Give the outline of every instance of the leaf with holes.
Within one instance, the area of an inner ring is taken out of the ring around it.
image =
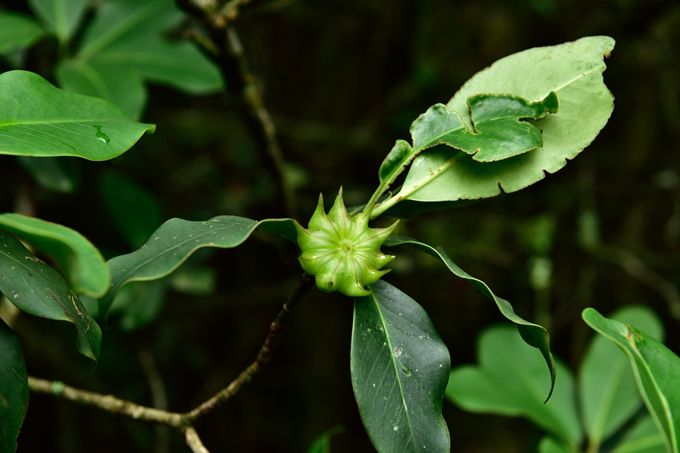
[[[446,424],[441,414],[443,396],[450,367],[449,353],[424,310],[413,299],[386,282],[380,281],[373,285],[373,294],[355,300],[350,364],[353,388],[363,422],[376,449],[381,452],[449,452],[450,440]]]

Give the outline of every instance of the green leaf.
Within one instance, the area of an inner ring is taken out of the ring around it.
[[[133,248],[139,248],[149,236],[162,222],[162,211],[159,203],[150,192],[122,174],[107,171],[102,178],[100,187],[103,200],[117,230]]]
[[[546,436],[540,441],[538,449],[539,453],[574,453],[575,450],[566,445],[562,442],[550,436]]]
[[[353,388],[363,422],[374,445],[379,452],[448,452],[450,448],[449,433],[441,413],[443,396],[450,367],[449,353],[424,310],[411,298],[386,282],[379,281],[373,285],[374,291],[371,295],[356,299],[355,303],[350,364]]]
[[[59,263],[75,291],[88,296],[97,297],[104,295],[110,284],[110,277],[108,268],[99,251],[84,237],[76,231],[64,226],[39,219],[12,213],[0,214],[0,228],[10,232],[33,245],[37,248],[53,258]]]
[[[184,18],[172,0],[151,0],[143,2],[136,0],[118,0],[103,3],[84,35],[82,46],[73,58],[64,62],[57,70],[57,76],[62,86],[79,93],[99,96],[116,103],[132,117],[139,117],[145,102],[146,94],[143,84],[145,80],[163,83],[194,94],[208,93],[221,89],[222,83],[218,69],[189,42],[170,42],[164,35],[170,27],[175,26]]]
[[[125,286],[117,293],[111,306],[110,313],[117,318],[121,328],[127,331],[132,331],[145,327],[153,322],[157,319],[161,312],[165,302],[165,291],[168,283],[164,279],[154,281],[133,283]]]
[[[103,298],[100,308],[103,315],[107,313],[113,298],[120,288],[129,282],[158,280],[173,272],[196,251],[204,247],[225,248],[232,248],[242,244],[258,227],[274,232],[288,239],[295,239],[296,233],[293,220],[287,219],[268,219],[259,221],[233,216],[219,216],[207,221],[189,221],[176,218],[169,220],[154,232],[148,242],[139,249],[131,253],[113,258],[108,262],[112,278],[112,283],[107,295]]]
[[[613,449],[613,453],[664,453],[667,451],[665,445],[664,437],[660,432],[653,419],[649,416],[646,416],[629,430],[622,439],[620,443]]]
[[[31,175],[40,186],[48,190],[61,193],[71,193],[75,191],[80,183],[80,173],[79,168],[73,160],[68,158],[37,158],[33,157],[19,156],[18,161]]]
[[[459,90],[446,106],[448,112],[457,113],[468,126],[472,127],[467,103],[470,98],[482,94],[508,94],[532,101],[544,99],[552,92],[556,93],[560,105],[559,112],[534,123],[542,132],[543,146],[515,157],[496,162],[478,162],[463,153],[451,154],[450,150],[438,148],[420,154],[413,162],[400,193],[402,198],[423,202],[450,201],[491,197],[501,193],[520,190],[544,178],[546,173],[555,173],[591,143],[606,123],[613,109],[613,97],[604,84],[602,74],[605,68],[603,57],[609,55],[614,46],[614,39],[600,36],[585,38],[561,45],[531,49],[505,57],[474,76]]]
[[[156,126],[131,121],[118,108],[103,100],[74,94],[57,88],[36,74],[24,71],[10,71],[0,75],[0,154],[31,156],[74,156],[96,161],[112,159],[126,151],[146,132],[152,132]]]
[[[471,155],[473,160],[480,162],[491,162],[505,159],[519,155],[542,146],[541,132],[535,125],[521,120],[528,119],[541,119],[549,113],[557,112],[558,101],[555,92],[550,92],[543,100],[532,103],[516,96],[483,94],[470,97],[467,101],[473,128],[468,128],[458,113],[449,111],[444,104],[436,104],[415,120],[411,127],[414,148],[421,150],[440,144],[448,145]]]
[[[84,355],[95,360],[99,353],[101,338],[101,330],[94,320],[89,316],[75,293],[73,293],[64,279],[58,272],[34,256],[22,246],[20,242],[0,228],[0,290],[16,307],[29,314],[49,319],[70,322],[76,327],[78,339],[78,350]]]
[[[32,19],[21,14],[10,12],[0,9],[0,54],[9,54],[28,47],[34,42],[38,40],[44,33],[43,29]]]
[[[680,431],[680,388],[678,384],[680,380],[680,358],[658,341],[654,339],[649,335],[627,324],[606,318],[592,308],[588,308],[583,311],[582,316],[584,320],[589,326],[621,348],[626,354],[633,369],[638,388],[649,411],[657,424],[662,430],[668,450],[674,453],[680,451],[679,435]]]
[[[598,446],[633,416],[642,404],[636,387],[635,380],[624,355],[620,353],[614,345],[602,336],[596,336],[588,348],[579,372],[579,394],[584,424],[591,445]],[[611,318],[621,322],[633,323],[655,338],[662,339],[662,326],[652,311],[644,307],[628,307],[613,314]]]
[[[62,42],[66,42],[70,37],[79,23],[90,0],[29,0],[29,3],[35,12],[46,25],[58,38]]]
[[[345,430],[340,426],[336,426],[327,430],[317,437],[307,450],[307,453],[331,453],[331,437]]]
[[[511,304],[506,300],[495,295],[486,283],[470,275],[453,262],[441,248],[437,248],[413,239],[392,236],[384,245],[391,246],[408,245],[420,250],[442,261],[451,272],[458,277],[468,281],[483,295],[494,302],[504,317],[515,324],[521,336],[527,344],[539,349],[550,372],[550,386],[546,394],[549,399],[555,385],[555,367],[552,355],[550,351],[550,342],[549,335],[546,329],[539,325],[526,321],[515,313]]]
[[[504,326],[497,326],[486,330],[479,338],[477,354],[479,362],[479,366],[463,366],[452,371],[446,392],[446,396],[464,409],[470,411],[525,417],[555,436],[573,446],[577,446],[582,436],[580,425],[576,410],[572,375],[568,369],[559,362],[555,363],[558,371],[553,394],[549,402],[544,403],[545,383],[549,376],[541,359],[526,348],[521,339],[512,328]]]
[[[408,164],[414,151],[408,142],[401,140],[397,140],[395,144],[382,163],[379,169],[379,179],[381,183],[390,180],[394,175],[399,173],[402,169],[402,168]]]
[[[0,319],[0,368],[3,372],[0,372],[0,452],[12,453],[16,450],[18,437],[28,406],[29,393],[27,373],[19,342],[13,331]]]

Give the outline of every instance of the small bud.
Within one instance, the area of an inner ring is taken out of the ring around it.
[[[384,254],[380,248],[397,226],[398,222],[386,228],[368,228],[369,215],[363,212],[353,216],[349,216],[342,197],[341,188],[329,213],[325,214],[322,195],[306,229],[296,224],[298,234],[297,241],[302,253],[298,260],[306,273],[315,276],[317,288],[329,292],[336,291],[351,297],[367,296],[371,293],[368,287],[390,271],[381,269],[395,258]]]

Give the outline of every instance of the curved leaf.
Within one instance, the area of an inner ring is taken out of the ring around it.
[[[183,16],[172,0],[118,0],[104,3],[98,8],[94,19],[84,33],[82,46],[73,58],[62,63],[57,69],[57,76],[61,85],[75,92],[102,97],[115,103],[134,118],[139,117],[146,99],[144,79],[167,84],[191,93],[206,93],[218,90],[222,85],[221,76],[216,66],[187,41],[173,42],[168,41],[165,34],[169,28],[181,22]]]
[[[463,366],[452,371],[446,392],[446,396],[467,411],[500,414],[514,416],[524,416],[570,445],[577,446],[582,436],[580,425],[576,409],[572,376],[568,369],[558,361],[557,365],[558,375],[552,398],[544,404],[545,382],[548,376],[544,365],[538,356],[527,349],[515,331],[505,326],[497,326],[486,330],[480,337],[477,351],[479,366]]]
[[[207,221],[190,221],[176,218],[169,220],[159,227],[142,247],[134,252],[113,258],[108,261],[112,279],[111,288],[102,300],[101,313],[106,314],[117,291],[129,282],[158,280],[173,272],[196,251],[205,247],[232,248],[241,244],[259,227],[275,232],[288,239],[295,239],[296,233],[293,219],[269,219],[258,221],[236,216],[219,216]]]
[[[401,140],[397,140],[395,144],[382,163],[379,169],[379,179],[381,183],[389,180],[401,171],[403,167],[409,163],[414,151],[408,142]]]
[[[616,346],[598,334],[589,346],[579,371],[579,395],[585,428],[589,438],[590,445],[599,445],[631,418],[642,405],[636,386],[634,377],[623,354],[618,352]],[[662,325],[651,310],[644,307],[627,307],[611,315],[611,318],[621,322],[633,323],[656,339],[661,339],[663,330]]]
[[[0,9],[0,54],[8,54],[25,48],[29,46],[44,34],[43,29],[30,17]]]
[[[521,336],[527,344],[539,349],[550,372],[550,384],[546,400],[550,398],[555,384],[555,367],[552,355],[550,351],[550,341],[548,331],[541,326],[527,321],[516,314],[511,304],[506,300],[495,295],[486,283],[470,275],[453,262],[441,248],[437,248],[413,239],[396,237],[392,236],[384,245],[391,246],[408,245],[416,248],[442,261],[451,272],[458,277],[468,281],[483,295],[494,302],[504,317],[515,324]]]
[[[77,330],[78,342],[78,350],[84,355],[94,360],[98,357],[101,340],[101,330],[94,320],[89,316],[76,294],[72,292],[65,280],[58,272],[34,256],[22,246],[20,242],[8,233],[0,229],[0,291],[17,307],[27,313],[48,319],[71,322]]]
[[[10,71],[0,75],[0,154],[31,156],[74,156],[96,161],[112,159],[126,151],[146,132],[152,132],[156,126],[133,122],[116,107],[103,100],[70,93],[55,87],[38,75],[27,71]]]
[[[47,26],[62,42],[66,42],[75,30],[90,0],[29,0],[30,5],[40,18]]]
[[[491,197],[502,193],[520,190],[544,178],[546,172],[553,173],[559,170],[591,143],[606,123],[613,109],[613,97],[604,84],[602,74],[605,69],[603,57],[609,55],[614,46],[614,39],[600,36],[585,38],[561,45],[531,49],[505,57],[474,76],[459,90],[446,106],[448,111],[456,113],[471,127],[467,103],[470,97],[485,93],[508,94],[532,101],[543,99],[552,92],[556,94],[560,104],[559,112],[534,123],[542,131],[543,147],[515,157],[497,162],[478,162],[460,152],[453,156],[448,149],[436,149],[422,153],[414,160],[401,191],[403,198],[422,202],[445,201]]]
[[[450,367],[449,353],[424,310],[411,298],[386,282],[379,281],[373,286],[374,292],[370,295],[355,300],[350,366],[354,391],[364,425],[376,449],[381,452],[448,452],[450,447],[449,433],[441,413],[443,396]]]
[[[680,452],[680,388],[678,384],[680,380],[680,358],[662,344],[647,334],[627,324],[606,318],[592,308],[588,308],[583,311],[582,316],[585,322],[592,328],[605,337],[613,342],[625,352],[633,369],[638,388],[649,411],[663,433],[668,450],[674,453]]]
[[[27,410],[29,394],[27,373],[19,342],[13,331],[0,319],[0,368],[3,372],[0,372],[0,451],[10,453],[16,450],[17,438]]]
[[[0,228],[10,232],[33,245],[37,248],[53,258],[61,265],[73,288],[77,292],[92,297],[99,297],[104,295],[110,284],[110,277],[108,268],[98,249],[82,235],[76,231],[64,226],[39,219],[12,213],[0,214]]]

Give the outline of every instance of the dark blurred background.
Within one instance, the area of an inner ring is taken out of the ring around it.
[[[618,41],[604,77],[617,102],[612,118],[595,142],[565,169],[528,189],[452,210],[426,214],[404,222],[400,232],[443,247],[458,264],[512,302],[520,315],[550,326],[555,353],[575,371],[592,333],[579,318],[583,307],[594,306],[604,313],[628,304],[647,304],[665,321],[669,347],[679,352],[680,282],[680,4],[674,0],[616,0],[581,2],[570,0],[491,1],[253,0],[235,22],[249,63],[276,124],[289,172],[296,185],[299,220],[308,219],[320,191],[329,199],[343,185],[348,203],[364,203],[376,185],[378,166],[396,138],[408,138],[409,122],[435,102],[446,102],[466,79],[501,57],[531,47],[561,43],[589,35],[607,34]],[[171,410],[188,410],[234,378],[254,357],[273,318],[300,275],[294,247],[260,233],[238,249],[200,254],[189,262],[214,268],[215,289],[195,295],[169,289],[157,320],[130,333],[113,318],[104,328],[103,354],[96,369],[78,357],[72,345],[61,339],[61,327],[23,315],[14,326],[23,342],[29,373],[153,404],[150,388],[161,389]],[[165,218],[205,219],[225,213],[257,218],[284,216],[280,194],[263,158],[262,141],[236,91],[198,98],[152,84],[143,120],[158,124],[158,130],[114,162],[72,162],[80,178],[78,190],[65,195],[41,189],[12,158],[0,157],[0,211],[12,211],[28,195],[38,216],[78,229],[109,257],[131,251],[105,208],[99,188],[103,173],[115,169],[156,197]],[[345,430],[333,438],[333,451],[373,452],[360,420],[350,385],[349,360],[352,308],[346,299],[313,291],[295,308],[274,359],[241,393],[196,426],[209,449],[216,452],[300,452],[322,431],[339,424]],[[56,452],[187,451],[179,435],[41,395],[33,395],[19,442],[19,452]],[[387,279],[423,304],[451,351],[453,366],[475,361],[475,338],[486,326],[503,321],[495,306],[432,260],[403,250]],[[524,420],[465,413],[445,401],[444,414],[451,432],[454,452],[533,451],[541,433]],[[52,43],[45,42],[29,58],[29,69],[41,70]],[[20,10],[22,2],[4,2]]]

